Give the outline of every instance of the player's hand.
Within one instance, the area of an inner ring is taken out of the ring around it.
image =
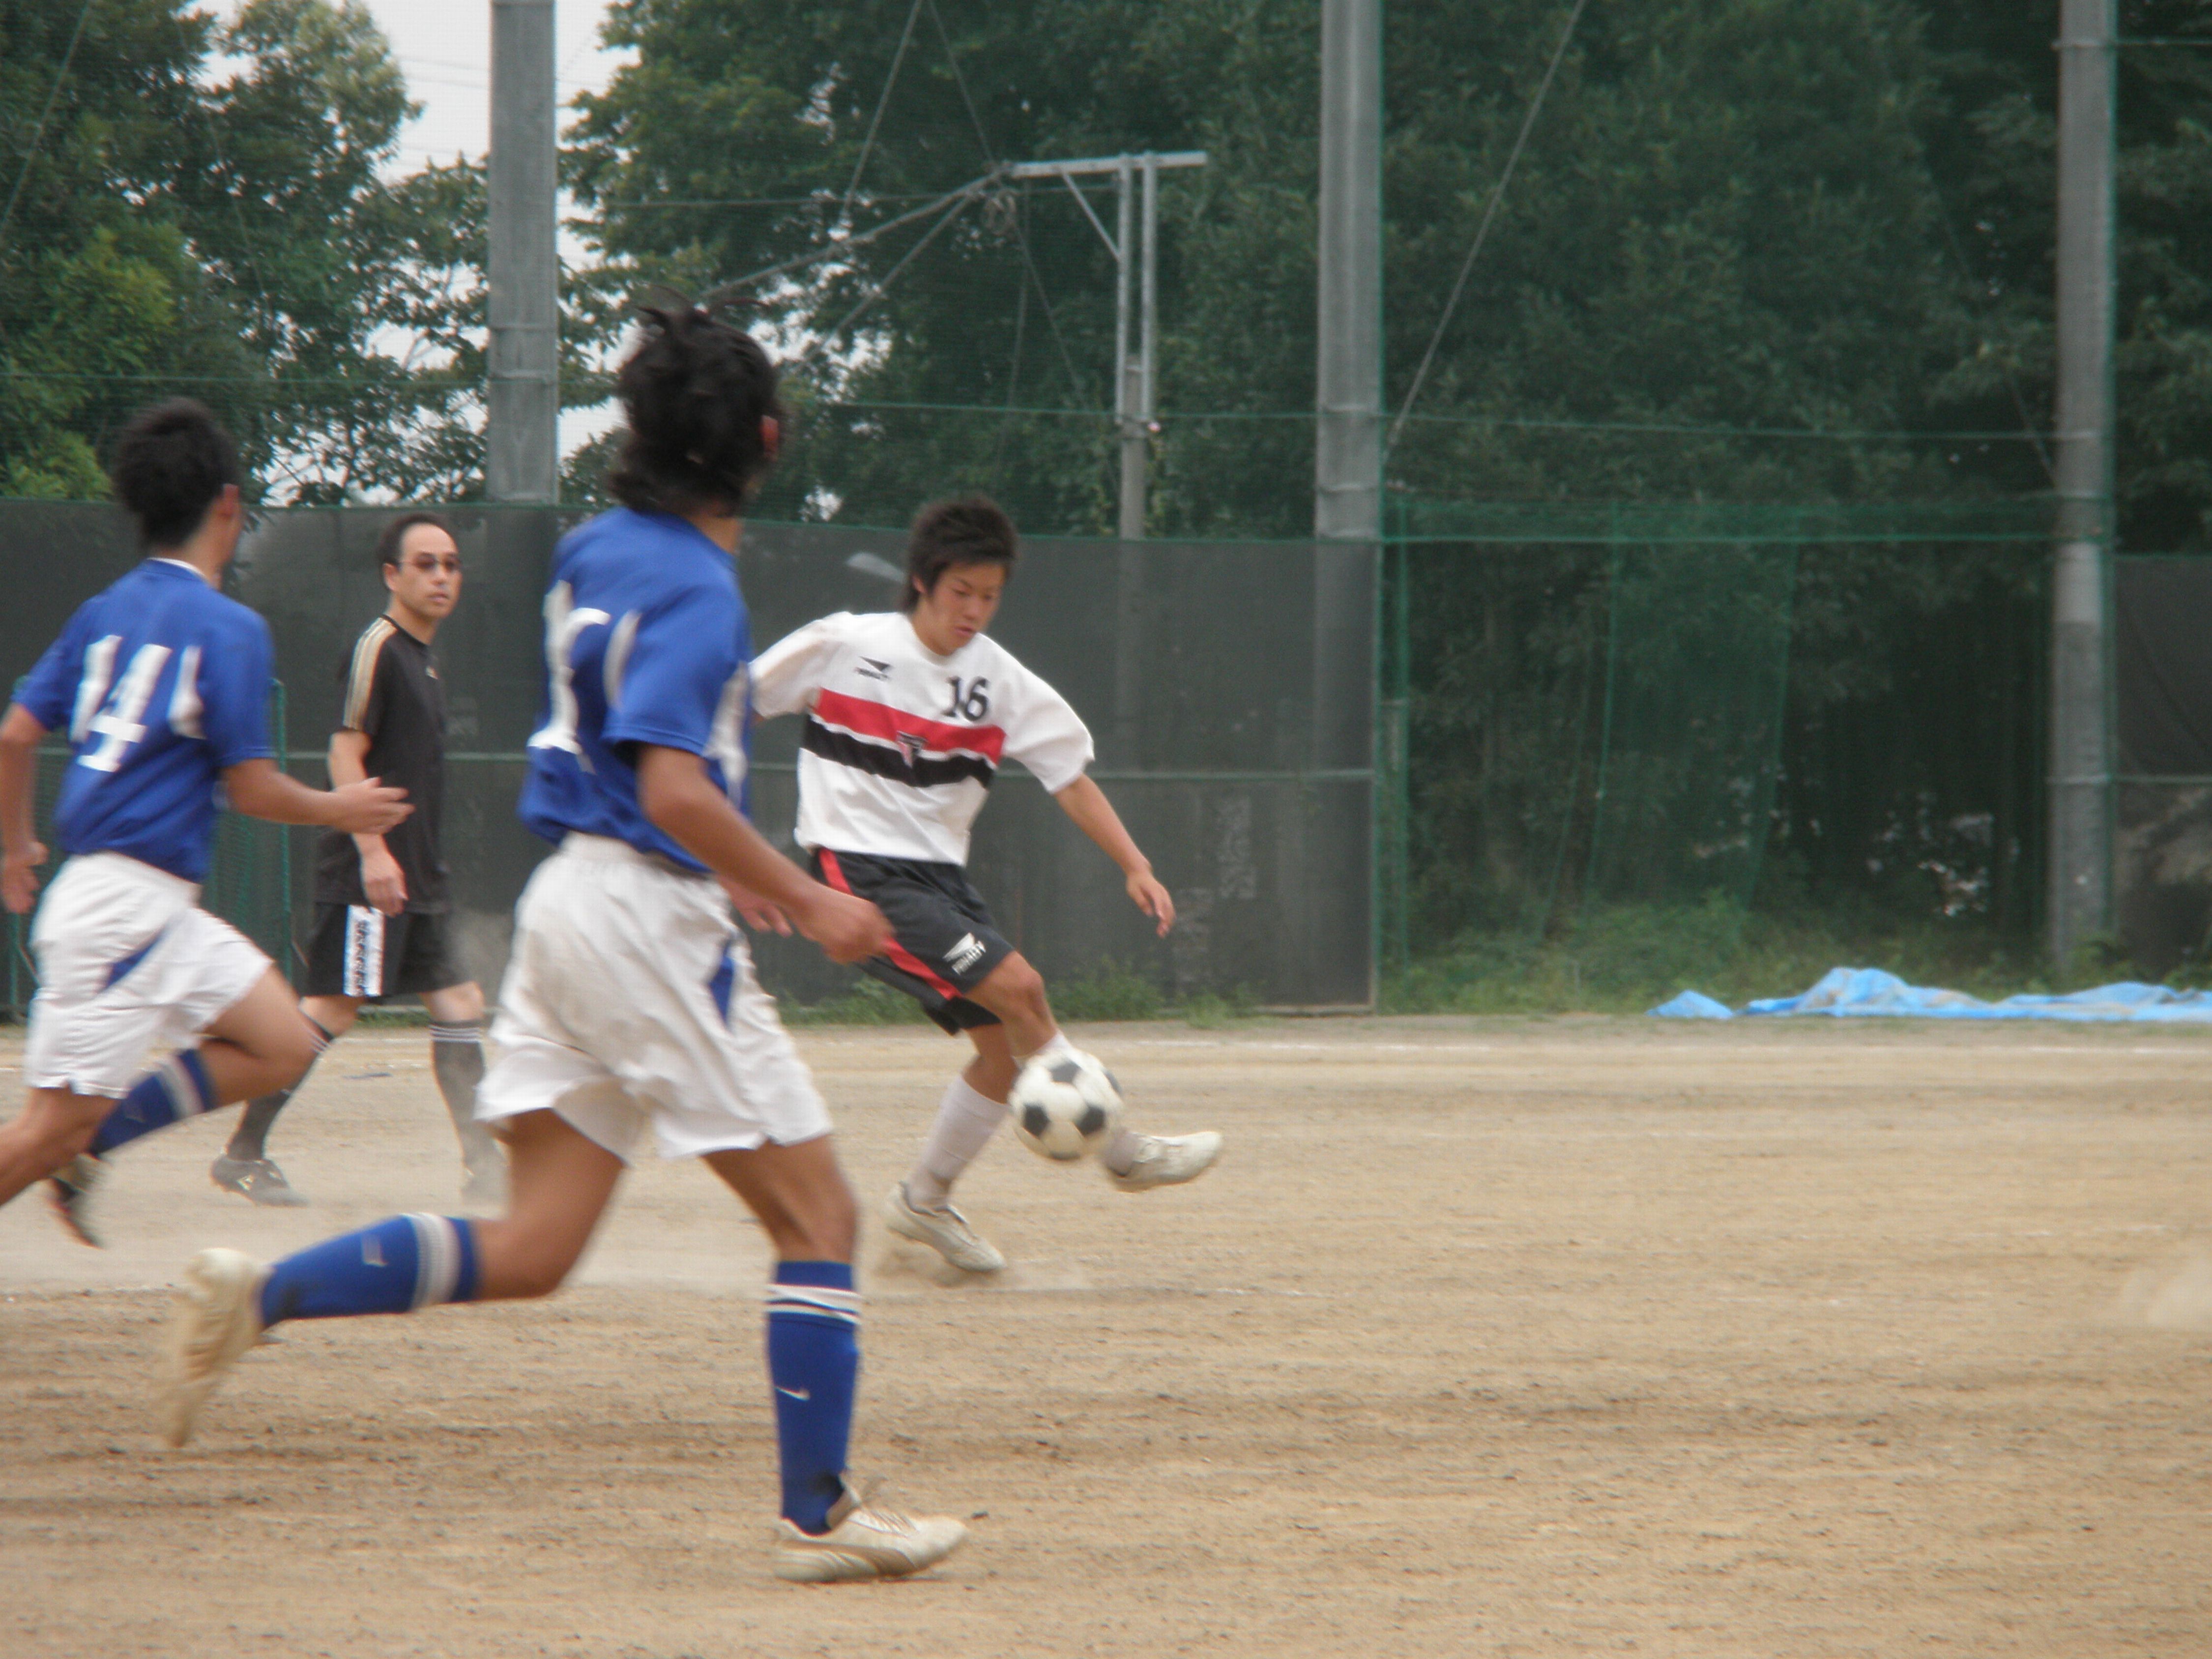
[[[404,877],[395,858],[386,850],[380,848],[373,854],[363,854],[361,860],[362,887],[369,904],[386,915],[398,915],[404,909],[407,897]]]
[[[818,885],[805,910],[793,916],[801,933],[818,945],[834,963],[852,963],[887,953],[894,939],[890,925],[877,907],[868,901]]]
[[[38,888],[36,868],[46,861],[49,852],[45,845],[33,840],[22,853],[0,856],[0,896],[9,912],[20,915],[29,913],[34,906]]]
[[[329,826],[349,834],[383,834],[410,815],[414,808],[406,803],[404,789],[384,786],[373,777],[330,791],[333,814]]]
[[[1173,926],[1176,910],[1169,890],[1152,875],[1149,868],[1128,872],[1126,883],[1128,896],[1140,911],[1157,921],[1157,936],[1164,937]]]
[[[724,877],[718,876],[717,879],[745,926],[756,932],[769,933],[788,938],[793,931],[790,918],[781,907],[763,898],[750,890]]]

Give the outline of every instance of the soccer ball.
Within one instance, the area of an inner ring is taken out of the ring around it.
[[[1032,1059],[1018,1076],[1009,1103],[1017,1131],[1023,1143],[1039,1156],[1055,1162],[1075,1162],[1099,1149],[1115,1134],[1120,1120],[1121,1096],[1113,1075],[1092,1055],[1080,1051],[1061,1051]]]

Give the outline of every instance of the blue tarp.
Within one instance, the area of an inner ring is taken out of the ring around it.
[[[2212,1023],[2212,991],[2179,991],[2156,985],[2123,981],[2063,995],[2021,994],[1991,1003],[1957,991],[1912,986],[1883,969],[1833,968],[1808,991],[1797,996],[1754,1000],[1738,1012],[1697,991],[1686,991],[1649,1012],[1662,1018],[1724,1019],[1748,1016],[1823,1015],[1839,1018],[1895,1017],[1984,1020],[2055,1020],[2084,1022]]]

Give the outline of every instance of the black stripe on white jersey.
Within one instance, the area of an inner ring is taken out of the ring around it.
[[[802,747],[823,758],[893,781],[926,788],[974,779],[988,790],[994,783],[996,768],[986,757],[968,752],[939,757],[880,743],[825,726],[810,714],[802,736]]]

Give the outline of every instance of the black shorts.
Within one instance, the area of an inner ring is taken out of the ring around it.
[[[964,996],[1014,950],[996,930],[983,900],[957,865],[877,857],[820,849],[812,855],[811,869],[826,884],[873,902],[891,923],[896,940],[890,956],[872,957],[860,965],[872,976],[915,998],[931,1018],[950,1034],[1000,1023],[995,1014]]]
[[[400,994],[441,990],[466,982],[469,977],[453,951],[450,915],[445,913],[404,913],[391,916],[368,906],[318,903],[308,953],[306,995],[360,997],[374,1000]]]

